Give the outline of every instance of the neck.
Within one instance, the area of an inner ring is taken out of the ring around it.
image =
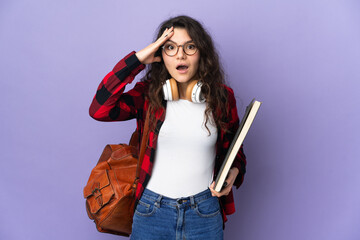
[[[189,80],[188,82],[182,83],[179,82],[177,83],[179,92],[179,98],[182,99],[186,99],[186,91],[188,86],[190,82]]]

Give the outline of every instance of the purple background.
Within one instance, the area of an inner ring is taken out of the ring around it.
[[[116,62],[132,50],[139,50],[151,42],[156,28],[166,18],[180,14],[187,14],[202,21],[214,38],[226,71],[229,84],[236,92],[240,116],[253,96],[264,102],[245,142],[245,150],[248,160],[248,170],[243,186],[235,192],[237,212],[228,219],[224,239],[267,240],[353,240],[360,239],[360,156],[359,152],[360,34],[360,1],[281,0],[185,1],[124,1],[66,0],[58,1],[2,0],[0,4],[1,153],[0,172],[0,239],[8,240],[17,239],[55,240],[66,239],[120,239],[115,236],[98,233],[86,214],[82,190],[105,144],[127,141],[135,126],[135,122],[105,123],[95,121],[88,116],[88,107],[102,78],[110,71]]]

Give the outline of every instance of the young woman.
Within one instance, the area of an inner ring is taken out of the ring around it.
[[[233,184],[238,188],[244,179],[246,160],[241,147],[226,181],[227,186],[219,193],[214,190],[214,181],[239,124],[239,120],[233,90],[225,85],[223,73],[211,38],[198,21],[186,16],[178,16],[161,23],[155,42],[138,52],[132,52],[119,62],[100,84],[90,107],[90,116],[99,121],[121,121],[136,118],[140,139],[143,132],[146,113],[150,111],[150,130],[136,194],[136,208],[133,220],[131,239],[223,239],[223,224],[227,216],[235,211],[232,190]],[[124,93],[126,84],[131,83],[137,74],[143,69],[148,65],[147,76],[128,92]]]

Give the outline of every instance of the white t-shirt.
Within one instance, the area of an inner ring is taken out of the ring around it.
[[[212,182],[216,151],[217,129],[212,118],[208,121],[207,126],[211,133],[210,137],[205,125],[205,115],[206,103],[194,103],[181,99],[177,101],[167,101],[166,115],[158,136],[157,146],[152,173],[147,188],[152,191],[171,198],[179,198],[194,195],[207,189]]]

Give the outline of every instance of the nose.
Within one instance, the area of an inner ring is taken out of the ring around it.
[[[176,56],[177,58],[181,59],[185,58],[186,53],[185,55],[184,51],[183,46],[178,46],[178,52]]]

